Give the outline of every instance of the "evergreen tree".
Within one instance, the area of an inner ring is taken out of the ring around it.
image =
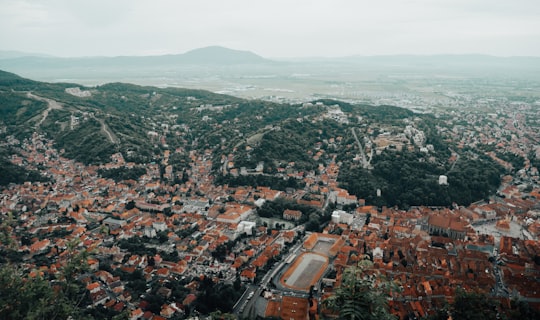
[[[498,302],[495,300],[484,294],[472,292],[466,292],[462,289],[458,289],[455,294],[455,300],[452,305],[451,312],[453,318],[458,319],[471,320],[496,319],[498,314]]]
[[[335,294],[323,301],[324,305],[331,310],[338,312],[338,319],[365,320],[395,319],[395,317],[391,314],[386,301],[386,297],[390,295],[396,288],[395,284],[387,280],[372,270],[372,263],[368,260],[361,260],[357,266],[350,267],[344,270],[341,280],[341,285],[335,290]]]

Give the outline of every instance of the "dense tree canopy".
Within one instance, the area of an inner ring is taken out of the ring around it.
[[[49,179],[40,174],[38,171],[32,170],[28,170],[22,167],[15,165],[8,160],[4,158],[0,155],[0,185],[7,185],[11,183],[21,184],[27,181],[33,182],[38,181],[43,181],[41,182],[49,181]]]
[[[204,314],[208,314],[212,312],[219,311],[228,313],[232,311],[234,305],[242,293],[242,290],[235,290],[232,284],[219,283],[217,284],[213,282],[211,278],[205,277],[201,282],[199,286],[200,293],[195,303],[195,308],[200,312]]]
[[[298,189],[304,187],[305,183],[299,180],[292,178],[282,178],[273,176],[263,175],[242,175],[238,176],[228,175],[220,175],[216,177],[215,183],[219,185],[227,184],[231,187],[246,186],[250,186],[255,187],[262,186],[271,187],[272,189],[284,191],[288,188]]]
[[[459,160],[452,171],[450,166],[444,165],[431,161],[425,155],[409,152],[387,151],[374,159],[374,168],[369,170],[349,165],[342,170],[338,179],[343,187],[360,198],[364,199],[369,203],[378,205],[397,206],[404,208],[417,205],[440,206],[448,206],[455,202],[461,205],[467,205],[472,202],[484,199],[495,192],[500,184],[500,177],[503,172],[502,168],[488,157],[471,157]],[[439,185],[438,179],[440,175],[448,175],[448,185]],[[381,189],[381,197],[377,197],[377,189]]]
[[[108,179],[108,178],[112,179],[117,182],[124,180],[138,180],[140,176],[146,173],[146,169],[142,167],[135,167],[131,168],[125,167],[118,167],[120,168],[106,169],[99,169],[98,172],[102,177]]]
[[[357,266],[351,266],[343,271],[341,285],[335,290],[334,294],[323,301],[323,305],[338,314],[338,319],[363,320],[397,319],[390,312],[386,299],[396,287],[394,283],[385,280],[380,276],[370,270],[373,264],[368,260],[361,260]]]
[[[90,303],[89,296],[84,284],[77,279],[88,270],[86,260],[89,256],[84,252],[75,254],[69,254],[70,258],[67,263],[53,279],[46,278],[45,275],[36,270],[30,273],[7,264],[0,267],[0,319],[51,320],[79,319],[83,320],[102,319],[125,319],[125,314],[97,309],[81,307]],[[68,247],[72,246],[71,242]]]

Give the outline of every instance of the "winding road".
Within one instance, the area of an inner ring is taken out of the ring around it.
[[[35,100],[47,102],[48,106],[48,108],[42,113],[42,117],[38,123],[37,123],[36,127],[40,127],[43,122],[45,121],[48,116],[49,112],[54,109],[59,110],[63,108],[61,104],[56,101],[51,99],[45,98],[35,95],[30,92],[28,92],[26,96]]]
[[[119,141],[118,140],[114,134],[110,130],[103,119],[99,119],[92,115],[93,118],[98,121],[101,125],[101,131],[106,134],[111,142],[111,143],[115,144]]]
[[[37,124],[36,128],[40,127],[42,123],[46,120],[51,110],[60,110],[64,108],[62,104],[56,101],[51,99],[38,96],[30,92],[27,92],[27,97],[35,100],[42,101],[46,102],[48,105],[47,109],[41,114],[41,118]],[[101,131],[107,136],[110,141],[114,144],[118,143],[118,139],[115,134],[111,131],[103,119],[99,119],[92,115],[93,118],[98,121],[101,125]]]

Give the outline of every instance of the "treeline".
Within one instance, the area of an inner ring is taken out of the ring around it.
[[[515,170],[520,170],[518,169],[524,168],[523,167],[525,163],[525,158],[519,155],[513,153],[507,152],[503,153],[498,151],[496,153],[497,158],[498,158],[507,162],[510,163]]]
[[[60,270],[58,277],[37,275],[31,276],[14,267],[5,265],[0,267],[0,319],[20,320],[25,319],[48,319],[52,320],[75,319],[87,320],[98,319],[128,319],[130,313],[126,310],[120,312],[103,306],[92,306],[92,301],[84,283],[78,280],[81,274],[88,272],[88,267],[86,263],[86,255],[76,255]],[[143,310],[159,314],[163,305],[172,301],[182,301],[190,291],[185,285],[191,281],[199,281],[197,298],[192,305],[187,306],[186,313],[195,310],[202,314],[209,314],[216,311],[225,312],[232,312],[233,307],[243,291],[243,286],[237,280],[233,284],[215,283],[211,277],[187,279],[178,281],[167,281],[163,283],[156,282],[149,288],[142,271],[138,269],[131,273],[125,272],[118,268],[114,270],[106,268],[112,274],[121,278],[134,297],[139,297],[147,303]],[[160,292],[163,287],[170,290],[171,294],[169,298],[165,298]]]
[[[540,159],[535,157],[531,157],[530,159],[531,165],[532,167],[536,167],[539,171],[540,169]]]
[[[449,206],[454,202],[460,205],[467,205],[475,201],[484,199],[495,193],[501,181],[502,168],[489,158],[483,156],[476,158],[462,156],[458,163],[452,171],[446,172],[449,168],[430,161],[420,154],[407,152],[386,152],[375,159],[373,170],[367,170],[347,164],[340,172],[338,179],[342,187],[360,198],[365,199],[367,203],[405,208],[418,205],[437,206]],[[439,175],[448,175],[448,185],[439,185],[438,181]],[[382,192],[379,198],[377,195],[377,188]]]
[[[131,239],[122,239],[118,242],[118,246],[132,254],[137,255],[143,256],[148,255],[154,256],[157,252],[157,248],[147,246],[141,237],[135,237]]]
[[[446,303],[433,314],[425,318],[429,320],[447,320],[450,316],[454,319],[476,319],[480,320],[501,319],[510,319],[535,320],[540,318],[540,311],[530,304],[522,300],[511,299],[508,303],[503,303],[489,295],[477,292],[467,292],[462,289],[458,288],[451,303]]]
[[[321,142],[326,139],[344,135],[347,128],[334,121],[310,122],[305,121],[299,122],[295,120],[290,120],[280,124],[280,129],[274,130],[267,132],[261,137],[259,142],[252,146],[253,150],[249,151],[239,150],[236,155],[234,160],[238,167],[244,166],[250,168],[254,167],[257,163],[261,161],[265,163],[265,172],[275,173],[278,167],[286,167],[288,163],[294,162],[294,169],[299,170],[314,170],[317,166],[319,161],[313,160],[313,154],[317,152],[315,148],[316,143]],[[321,148],[326,147],[323,144]]]
[[[39,271],[33,276],[11,265],[0,266],[0,319],[9,319],[13,320],[24,319],[49,319],[53,320],[74,319],[90,320],[95,319],[127,319],[127,312],[122,313],[100,307],[86,308],[93,303],[85,284],[79,280],[81,275],[89,271],[86,261],[89,256],[85,253],[75,255],[54,275],[40,275]]]
[[[369,105],[359,105],[354,107],[354,110],[366,118],[370,121],[384,123],[393,123],[397,120],[401,120],[407,118],[409,118],[415,115],[411,110],[399,107],[387,105],[381,105],[377,106]]]
[[[198,290],[199,292],[193,306],[194,309],[203,314],[209,314],[213,312],[218,311],[229,313],[233,311],[233,306],[242,294],[242,287],[238,280],[232,284],[222,283],[216,283],[209,277],[205,277],[200,281]]]
[[[116,182],[119,182],[123,180],[137,180],[146,173],[146,169],[142,167],[135,167],[131,168],[125,167],[118,167],[120,168],[104,169],[98,169],[98,174],[102,177],[106,179],[112,179]]]
[[[11,183],[21,184],[27,181],[31,182],[35,182],[39,181],[44,182],[50,181],[50,179],[44,176],[40,172],[33,170],[29,170],[22,167],[14,164],[7,159],[7,151],[3,149],[0,149],[0,185],[7,185]]]
[[[271,218],[282,218],[284,210],[297,210],[302,212],[302,218],[297,222],[301,224],[307,222],[311,214],[320,214],[318,209],[314,207],[297,203],[293,201],[282,198],[279,198],[273,201],[266,201],[261,207],[257,209],[257,213],[260,217]]]
[[[21,93],[1,92],[0,95],[0,119],[7,125],[14,125],[27,122],[47,108],[46,102],[34,100],[26,97]]]
[[[305,187],[305,182],[292,178],[282,178],[274,176],[262,175],[263,174],[255,175],[244,175],[234,176],[229,174],[227,175],[218,175],[213,182],[217,185],[223,185],[227,184],[230,187],[246,186],[250,186],[255,188],[261,186],[270,187],[275,190],[286,191],[287,188],[298,189]]]
[[[40,181],[45,182],[49,181],[49,179],[41,174],[37,171],[33,170],[28,170],[13,164],[5,159],[0,159],[0,185],[7,185],[11,183],[21,184],[27,181],[32,182]]]
[[[283,212],[288,209],[291,210],[297,210],[302,212],[301,219],[296,223],[305,224],[305,231],[321,232],[324,226],[330,219],[331,208],[324,212],[317,208],[311,206],[299,204],[293,201],[282,198],[279,198],[273,201],[268,201],[264,203],[262,207],[257,210],[257,214],[262,217],[283,219]]]
[[[79,161],[85,164],[106,163],[110,161],[110,156],[116,152],[115,146],[109,141],[105,135],[100,132],[101,126],[97,120],[93,119],[89,119],[76,130],[70,130],[62,131],[55,124],[47,128],[48,133],[55,137],[55,144],[58,149],[65,149],[65,157]],[[54,117],[54,111],[49,114]]]
[[[316,167],[315,166],[314,162],[307,153],[309,142],[302,138],[297,132],[291,131],[278,131],[266,134],[263,138],[260,145],[253,150],[251,155],[254,162],[264,161],[269,164],[286,164],[290,162],[294,162],[297,169],[305,169],[310,170]],[[272,171],[277,171],[274,166]]]

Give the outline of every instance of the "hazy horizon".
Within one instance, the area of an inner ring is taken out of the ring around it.
[[[16,50],[0,50],[0,55],[5,54],[8,56],[2,58],[17,58],[26,56],[31,57],[53,58],[70,59],[101,58],[145,57],[152,57],[172,55],[182,55],[196,50],[214,47],[220,47],[236,51],[250,52],[266,59],[275,59],[276,61],[321,59],[335,59],[355,57],[361,58],[380,57],[405,57],[409,56],[413,57],[456,56],[485,56],[497,58],[540,58],[540,55],[509,55],[505,56],[486,53],[431,53],[417,54],[413,53],[375,54],[369,55],[365,54],[354,54],[339,56],[294,56],[272,57],[261,55],[254,51],[249,49],[241,49],[216,45],[209,45],[209,46],[193,48],[183,52],[168,53],[158,54],[122,55],[70,56],[60,56],[39,52],[32,52]]]
[[[194,49],[212,46],[221,46],[232,49],[252,52],[263,57],[272,59],[295,58],[396,55],[480,54],[500,57],[519,56],[540,57],[540,3],[534,0],[507,1],[503,0],[439,0],[415,0],[411,1],[387,0],[378,2],[341,0],[337,1],[308,0],[290,1],[281,0],[270,2],[241,0],[221,1],[202,0],[197,2],[162,0],[125,0],[111,1],[99,0],[88,2],[61,0],[0,0],[0,50],[45,54],[60,57],[93,57],[142,56],[184,53]]]

